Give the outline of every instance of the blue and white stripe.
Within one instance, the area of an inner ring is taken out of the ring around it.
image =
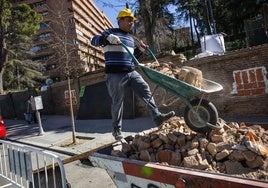
[[[91,42],[92,45],[97,46],[104,46],[104,54],[105,58],[106,66],[113,66],[128,67],[132,67],[134,66],[132,58],[130,54],[120,45],[111,45],[106,39],[109,34],[113,34],[119,37],[122,43],[123,43],[127,46],[131,53],[134,53],[134,40],[132,36],[128,33],[122,30],[117,28],[112,28],[114,29],[109,29],[105,31],[99,35],[94,36]]]

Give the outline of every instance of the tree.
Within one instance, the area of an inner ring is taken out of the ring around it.
[[[214,6],[213,11],[214,13],[218,31],[226,33],[233,36],[233,38],[240,38],[241,33],[245,32],[244,31],[244,20],[255,18],[261,13],[261,7],[262,3],[259,2],[261,1],[251,0],[234,0],[226,1],[222,0],[218,0],[214,2]]]
[[[4,90],[22,90],[26,88],[33,87],[31,88],[38,86],[42,82],[43,82],[45,78],[42,73],[43,65],[40,63],[33,62],[29,60],[21,60],[10,58],[11,59],[5,66],[5,70],[3,76],[3,81],[4,79],[3,86]]]
[[[37,31],[39,27],[39,24],[42,18],[38,13],[25,4],[22,4],[15,8],[12,8],[12,5],[6,0],[0,0],[0,43],[1,47],[0,62],[0,93],[3,93],[3,74],[7,67],[9,62],[13,62],[13,64],[20,63],[22,65],[30,61],[25,61],[29,56],[25,52],[29,50],[30,46],[28,45],[32,39],[32,37]],[[24,71],[31,70],[29,69],[25,68]]]
[[[138,14],[139,20],[143,23],[144,33],[145,38],[147,43],[154,52],[160,52],[159,46],[157,46],[159,37],[156,34],[163,33],[162,35],[164,36],[166,35],[163,31],[171,30],[171,26],[173,23],[173,18],[168,9],[168,5],[174,2],[173,0],[156,0],[158,1],[152,0],[145,1],[143,0],[139,0],[139,5]],[[164,26],[160,28],[159,27],[159,26]]]
[[[172,46],[172,26],[174,22],[173,15],[169,11],[168,6],[172,4],[176,0],[149,0],[145,1],[141,0],[119,0],[116,5],[107,2],[103,0],[95,0],[101,2],[105,6],[116,8],[120,7],[120,10],[128,4],[130,9],[135,12],[136,17],[138,18],[135,24],[134,35],[140,39],[144,40],[145,44],[146,42],[154,52],[161,52],[162,49],[170,50]]]
[[[74,145],[76,142],[76,136],[74,115],[73,106],[73,100],[71,90],[72,92],[71,85],[71,78],[77,78],[81,73],[81,64],[80,60],[77,60],[77,48],[79,41],[73,41],[73,28],[71,24],[76,21],[71,11],[72,10],[66,10],[64,5],[65,1],[58,1],[53,3],[53,7],[48,6],[49,13],[51,17],[51,22],[48,26],[53,38],[53,42],[48,43],[49,47],[53,49],[54,53],[48,61],[53,64],[56,60],[55,64],[60,65],[56,68],[61,71],[63,75],[67,78],[69,99],[70,111],[71,120],[72,124],[72,138]],[[50,27],[51,24],[54,27]]]
[[[212,34],[216,32],[222,32],[233,36],[233,39],[239,39],[244,31],[244,20],[256,17],[260,14],[262,4],[262,0],[232,0],[228,1],[222,0],[213,0],[215,1],[207,0],[178,0],[176,3],[179,19],[183,17],[187,19],[192,18],[195,20],[195,29],[197,33],[197,36],[201,35],[205,35]]]

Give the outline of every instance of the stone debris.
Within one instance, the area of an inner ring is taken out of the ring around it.
[[[227,124],[225,121],[219,118],[219,121],[225,126],[220,130],[213,130],[206,135],[201,133],[197,133],[188,128],[188,127],[183,120],[183,117],[178,117],[176,116],[161,125],[161,128],[154,128],[149,131],[137,134],[129,137],[127,143],[122,143],[122,146],[120,150],[114,149],[111,154],[114,156],[151,162],[160,163],[166,165],[170,165],[198,169],[218,173],[223,173],[238,176],[263,180],[268,180],[268,130],[266,130],[259,125],[247,126],[243,123],[240,124],[233,122]]]
[[[174,63],[170,62],[164,63],[160,63],[157,61],[154,62],[145,64],[145,66],[149,67],[156,70],[161,73],[171,77],[182,81],[199,88],[202,88],[202,71],[201,71],[196,68],[191,67],[187,66],[177,67]]]

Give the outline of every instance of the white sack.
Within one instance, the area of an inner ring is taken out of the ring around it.
[[[224,38],[222,34],[214,34],[212,35],[205,35],[205,36],[201,38],[201,48],[203,53],[206,52],[212,52],[214,54],[223,54],[225,51]]]

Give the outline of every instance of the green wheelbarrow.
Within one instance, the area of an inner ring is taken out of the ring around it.
[[[216,108],[209,100],[203,99],[205,94],[207,94],[219,91],[223,89],[221,85],[217,83],[203,78],[202,81],[202,87],[198,88],[182,81],[166,75],[144,65],[140,63],[135,57],[129,50],[126,45],[122,43],[123,48],[132,56],[134,62],[140,69],[149,80],[158,86],[171,93],[183,101],[186,106],[184,112],[184,119],[189,128],[197,132],[203,132],[203,133],[211,131],[213,129],[222,129],[221,125],[217,123],[218,121],[218,113]],[[156,62],[157,59],[149,48],[145,49]]]

